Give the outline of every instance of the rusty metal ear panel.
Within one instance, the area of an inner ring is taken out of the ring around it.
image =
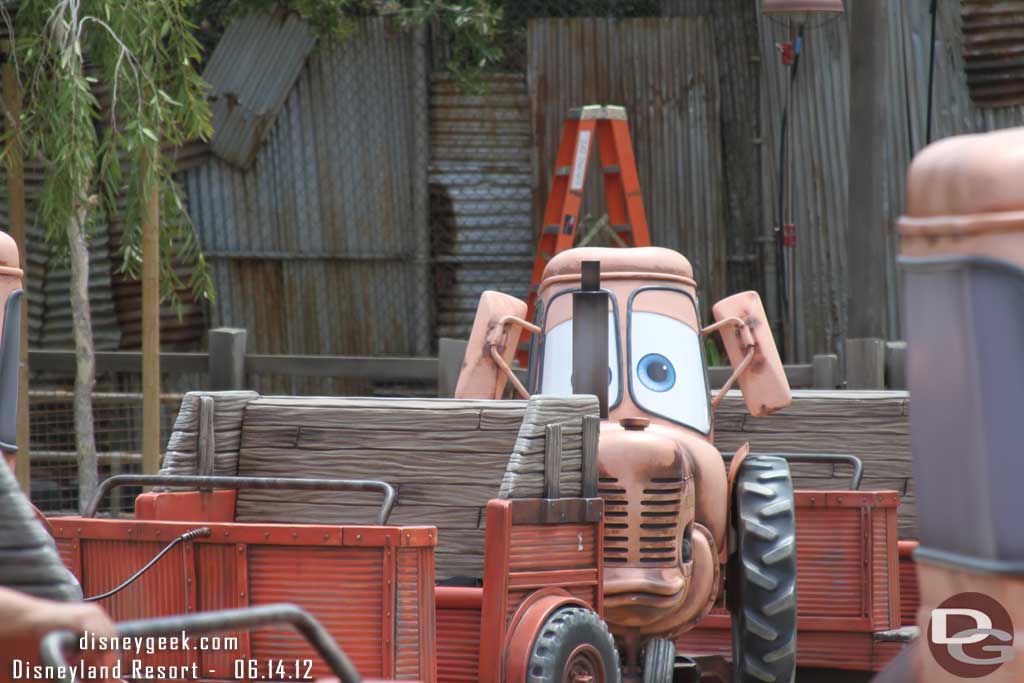
[[[500,292],[486,291],[481,296],[455,393],[456,398],[501,399],[508,377],[496,360],[503,359],[506,365],[510,363],[518,345],[522,330],[518,325],[508,323],[504,320],[510,316],[520,318],[525,317],[527,306],[524,302]],[[497,356],[491,353],[492,347],[498,351]]]
[[[767,14],[781,14],[810,12],[825,13],[844,13],[845,9],[842,0],[763,0],[762,13]]]
[[[752,416],[760,417],[784,408],[790,404],[792,396],[783,365],[777,350],[760,296],[755,292],[744,292],[729,297],[715,304],[712,310],[715,318],[720,324],[734,321],[741,324],[741,330],[733,326],[722,328],[722,337],[731,366],[739,373],[738,380],[747,407]]]

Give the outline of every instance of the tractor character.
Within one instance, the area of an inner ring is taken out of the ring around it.
[[[733,681],[782,683],[794,680],[796,664],[796,549],[793,489],[787,461],[778,457],[749,455],[746,445],[735,454],[729,467],[713,443],[714,409],[737,381],[750,414],[760,417],[789,405],[791,394],[760,298],[754,291],[734,295],[713,306],[714,324],[702,326],[692,265],[679,252],[657,247],[619,248],[582,247],[561,252],[548,262],[539,287],[534,321],[526,321],[526,303],[502,293],[483,293],[455,393],[458,398],[500,398],[509,379],[520,394],[597,394],[603,410],[598,453],[599,494],[604,504],[604,616],[620,650],[624,680],[670,683],[677,665],[676,642],[703,619],[723,595],[733,617]],[[704,342],[707,335],[720,333],[734,373],[714,398],[709,388]],[[524,330],[531,333],[529,375],[525,385],[509,367]]]

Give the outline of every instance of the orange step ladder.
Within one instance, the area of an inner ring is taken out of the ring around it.
[[[596,136],[603,177],[608,216],[611,227],[627,246],[650,246],[650,235],[642,198],[634,151],[624,107],[592,105],[571,110],[564,123],[556,159],[552,185],[544,213],[543,224],[535,254],[528,298],[528,320],[533,320],[540,281],[547,262],[555,255],[574,246],[591,150]],[[520,366],[527,367],[529,342],[520,346],[518,357]]]

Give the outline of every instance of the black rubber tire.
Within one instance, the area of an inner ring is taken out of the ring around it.
[[[541,627],[532,648],[527,671],[527,683],[561,683],[571,655],[581,646],[590,646],[593,656],[599,659],[604,672],[604,681],[594,680],[594,683],[622,683],[618,655],[614,641],[604,621],[592,610],[579,607],[565,607],[554,612]]]
[[[661,638],[649,640],[646,646],[643,665],[643,683],[672,683],[674,675],[676,649],[674,641]]]
[[[792,483],[788,464],[783,458],[768,456],[749,456],[742,465],[735,482],[733,516],[736,532],[736,550],[730,560],[727,577],[727,591],[734,593],[728,603],[732,614],[734,683],[793,683],[796,670],[797,603],[796,584],[797,564],[795,514]]]

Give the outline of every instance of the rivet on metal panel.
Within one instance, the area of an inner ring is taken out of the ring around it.
[[[58,533],[63,534],[64,530],[63,527],[59,527],[58,529]]]
[[[245,545],[243,544],[239,544],[236,546],[238,553],[243,553],[245,550]]]
[[[264,537],[265,539],[269,539],[270,537],[270,533],[268,532],[264,532]]]
[[[293,539],[297,539],[298,538],[298,534],[297,531],[293,531],[292,533],[292,537]]]
[[[356,538],[357,541],[361,541],[362,539],[362,535],[361,533],[357,533],[355,538]]]
[[[77,534],[81,534],[82,533],[82,529],[81,528],[77,528],[76,531]]]
[[[843,499],[840,495],[838,498],[837,496],[837,502],[838,504],[842,504],[843,503]]]
[[[226,537],[228,537],[230,536],[230,532],[226,530],[225,530],[223,535]]]
[[[135,529],[129,528],[127,530],[127,534],[129,535],[133,534],[134,530]]]
[[[240,592],[239,595],[242,598],[244,598],[246,594],[244,593],[246,592]]]
[[[156,537],[160,537],[162,532],[158,528],[155,533]]]
[[[191,577],[187,577],[186,579],[186,583],[189,584],[193,583],[192,582],[192,578]]]
[[[323,539],[326,541],[329,540],[329,533],[324,533],[323,535]]]

